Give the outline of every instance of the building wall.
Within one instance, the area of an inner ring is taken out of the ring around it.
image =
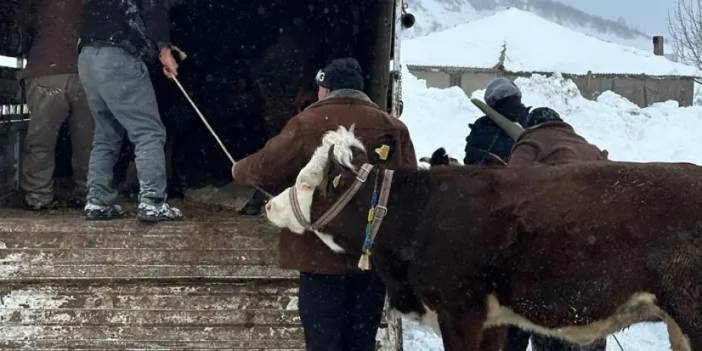
[[[692,106],[694,94],[694,77],[676,77],[670,76],[662,77],[638,75],[593,74],[589,75],[579,75],[563,74],[565,78],[573,80],[585,98],[590,99],[595,99],[603,92],[610,90],[628,99],[639,106],[645,107],[657,102],[672,100],[678,101],[681,106]],[[528,72],[508,72],[488,69],[432,68],[409,66],[410,71],[419,78],[426,80],[429,87],[446,88],[456,82],[456,75],[460,76],[460,86],[469,97],[476,90],[484,89],[489,82],[496,77],[504,76],[513,80],[519,77],[527,77],[532,74]]]
[[[434,71],[415,71],[417,72],[411,70],[412,74],[421,79],[426,80],[429,87],[433,87],[442,89],[450,87],[449,80],[450,75],[446,72]],[[461,78],[465,81],[465,76]]]

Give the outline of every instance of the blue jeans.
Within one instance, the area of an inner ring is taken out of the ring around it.
[[[135,146],[135,160],[140,186],[139,201],[159,204],[166,199],[166,187],[167,183],[164,147],[166,138],[166,131],[159,114],[155,94],[146,65],[143,61],[116,47],[96,47],[86,46],[81,51],[78,62],[79,73],[95,123],[94,136],[88,171],[88,192],[87,199],[90,203],[107,206],[114,204],[117,199],[117,192],[113,185],[113,168],[118,159],[124,133]]]
[[[304,331],[307,351],[374,351],[376,334],[381,320],[383,307],[385,299],[385,287],[382,281],[374,273],[344,275],[329,275],[305,273],[300,273],[299,300],[299,309]]]

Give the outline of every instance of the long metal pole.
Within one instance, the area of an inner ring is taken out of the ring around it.
[[[236,162],[232,156],[226,148],[221,140],[213,129],[210,125],[207,120],[194,102],[189,95],[180,82],[177,77],[167,74],[170,79],[173,80],[195,111],[207,128],[211,134],[216,140],[222,150],[231,162],[233,166]]]
[[[177,78],[164,70],[167,77],[173,80],[187,100],[205,125],[213,137],[215,138],[221,149],[231,161],[232,165],[236,165],[236,162],[219,137],[210,125],[204,115],[200,110]],[[252,187],[259,191],[269,198],[275,197],[260,187],[256,185],[252,185]]]

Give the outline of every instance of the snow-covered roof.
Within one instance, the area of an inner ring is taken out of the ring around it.
[[[585,74],[589,71],[596,73],[623,73],[634,74],[699,76],[700,72],[694,67],[674,62],[653,53],[622,45],[604,41],[572,30],[546,20],[532,13],[512,8],[488,17],[425,36],[403,41],[404,63],[412,65],[488,68],[495,66],[498,62],[502,48],[506,44],[505,70],[514,71],[529,71]]]

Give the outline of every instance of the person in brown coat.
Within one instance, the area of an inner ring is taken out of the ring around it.
[[[607,152],[600,149],[575,132],[572,126],[562,120],[557,112],[549,108],[536,108],[528,115],[525,123],[527,128],[517,140],[512,150],[512,155],[508,163],[509,167],[527,167],[537,165],[548,165],[552,166],[579,162],[598,161],[607,160]],[[590,345],[583,346],[567,343],[561,340],[548,338],[537,334],[532,334],[532,350],[537,351],[604,351],[606,347],[606,340],[600,340]]]
[[[549,108],[537,108],[531,112],[527,118],[526,129],[513,146],[511,158],[508,164],[513,167],[524,167],[536,164],[549,165],[557,165],[578,162],[608,160],[608,155],[607,151],[602,151],[595,145],[588,143],[586,139],[576,133],[572,126],[562,120],[556,111]]]
[[[24,161],[21,176],[21,186],[25,194],[25,202],[29,209],[36,210],[46,209],[54,203],[53,177],[54,167],[54,155],[60,127],[67,119],[72,145],[72,160],[74,187],[74,195],[71,200],[77,205],[82,205],[86,189],[86,180],[93,133],[93,122],[83,88],[78,77],[77,62],[77,45],[82,23],[82,0],[27,0],[21,3],[22,30],[31,36],[31,45],[29,49],[26,69],[22,70],[18,77],[26,88],[27,103],[31,113],[31,117],[23,152]]]
[[[297,175],[320,145],[324,134],[341,126],[349,127],[355,124],[355,133],[364,143],[368,150],[378,146],[378,142],[391,138],[395,143],[395,150],[388,167],[417,167],[414,149],[405,125],[382,110],[362,91],[364,79],[358,62],[352,58],[335,59],[317,74],[318,101],[288,121],[282,131],[265,145],[262,150],[239,161],[232,169],[232,175],[237,183],[248,185],[257,185],[275,192],[281,191],[294,184]],[[370,351],[375,350],[375,338],[381,318],[385,295],[385,286],[374,273],[363,273],[357,267],[358,257],[333,252],[313,234],[305,233],[301,235],[284,230],[280,235],[279,263],[282,268],[300,271],[299,308],[305,335],[307,350],[349,350]]]

